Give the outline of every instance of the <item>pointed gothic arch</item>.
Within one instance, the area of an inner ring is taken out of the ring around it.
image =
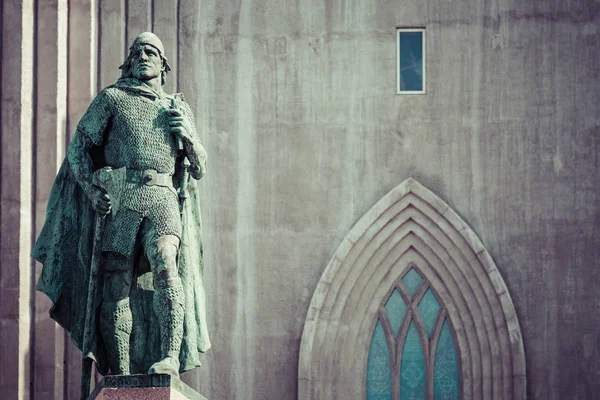
[[[475,233],[445,202],[413,179],[409,178],[381,199],[356,224],[340,245],[326,268],[314,293],[306,319],[301,343],[299,366],[299,399],[365,399],[367,356],[383,299],[390,294],[394,284],[410,267],[416,267],[428,282],[448,315],[458,353],[461,379],[460,399],[496,399],[525,400],[525,362],[522,336],[513,304],[504,282],[494,262]]]

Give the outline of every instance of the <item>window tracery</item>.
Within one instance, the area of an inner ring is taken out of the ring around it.
[[[378,319],[369,350],[367,369],[367,400],[398,399],[424,399],[431,398],[443,400],[459,400],[460,379],[459,360],[446,309],[440,304],[429,281],[422,277],[415,266],[411,264],[404,275],[394,283],[390,294],[385,299],[377,314]]]

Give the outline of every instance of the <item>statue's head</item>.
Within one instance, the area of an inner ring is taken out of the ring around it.
[[[166,74],[171,70],[167,59],[164,55],[164,48],[160,39],[154,34],[150,32],[143,32],[135,38],[129,50],[129,55],[123,64],[119,67],[122,71],[122,78],[128,78],[133,77],[143,81],[155,78],[161,75],[161,83],[163,86],[166,80]]]

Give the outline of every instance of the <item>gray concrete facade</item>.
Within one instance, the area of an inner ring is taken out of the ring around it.
[[[0,275],[0,391],[10,399],[76,399],[78,392],[80,355],[47,316],[48,301],[32,289],[39,268],[28,257],[34,235],[41,227],[51,181],[76,123],[97,91],[116,80],[129,43],[141,31],[152,30],[162,37],[173,70],[165,90],[182,92],[195,111],[197,127],[209,156],[208,174],[202,181],[208,313],[213,345],[202,368],[184,375],[184,380],[210,399],[296,399],[300,340],[311,297],[331,256],[355,223],[385,194],[411,176],[446,202],[471,227],[491,255],[510,292],[522,330],[527,370],[527,398],[540,400],[593,399],[600,389],[600,167],[600,2],[595,0],[475,1],[246,0],[242,1],[150,0],[5,0],[2,4],[1,96]],[[396,27],[425,27],[427,32],[427,94],[396,95]]]

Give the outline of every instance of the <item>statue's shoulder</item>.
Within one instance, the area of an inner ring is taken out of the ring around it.
[[[102,89],[99,94],[109,95],[109,96],[119,92],[123,90],[118,86],[113,84],[114,85],[110,85]]]
[[[121,91],[118,87],[115,87],[115,85],[111,85],[104,88],[98,93],[95,99],[96,102],[107,103],[114,103],[114,101],[118,99]]]
[[[113,91],[110,87],[106,87],[99,92],[93,99],[89,106],[87,111],[78,124],[78,129],[82,129],[85,131],[95,131],[98,126],[102,126],[104,121],[110,117],[114,110],[115,98]],[[87,125],[87,128],[83,128]]]
[[[184,103],[186,103],[185,98],[183,94],[184,93],[174,93],[172,94],[168,96],[170,96],[176,100],[180,101]]]
[[[103,93],[105,97],[109,98],[113,100],[118,98],[124,95],[128,88],[126,86],[114,84],[104,88],[100,93]]]

